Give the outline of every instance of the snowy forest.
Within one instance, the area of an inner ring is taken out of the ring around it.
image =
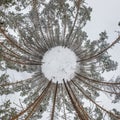
[[[101,104],[98,100],[98,98],[105,100],[101,95],[105,95],[110,100],[112,105],[118,104],[120,108],[120,75],[110,79],[106,79],[102,74],[114,71],[118,68],[119,64],[117,60],[113,60],[111,56],[107,50],[114,49],[115,45],[119,45],[120,37],[120,31],[116,31],[116,38],[110,42],[106,31],[101,31],[96,40],[90,39],[84,28],[91,19],[92,8],[89,5],[85,0],[0,0],[0,120],[120,120],[120,109],[119,110],[115,107],[111,109],[108,109]],[[119,22],[115,24],[120,26]],[[119,52],[118,55],[120,57]]]

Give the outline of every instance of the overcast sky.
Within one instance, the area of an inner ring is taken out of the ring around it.
[[[97,38],[99,33],[105,30],[108,32],[109,37],[111,37],[112,38],[117,36],[117,33],[115,33],[115,30],[120,30],[120,27],[118,27],[118,23],[120,20],[120,0],[86,0],[89,6],[90,5],[93,9],[93,10],[91,14],[91,21],[87,23],[86,29],[87,29],[89,37],[95,39]]]

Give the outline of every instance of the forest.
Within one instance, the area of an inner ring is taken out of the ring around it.
[[[120,32],[117,30],[116,38],[110,42],[106,31],[102,31],[99,35],[97,40],[90,39],[84,28],[91,19],[92,8],[86,2],[86,0],[0,0],[0,120],[120,120],[120,110],[114,108],[110,110],[106,109],[97,99],[102,94],[106,95],[111,100],[111,104],[120,104],[120,76],[114,77],[116,78],[106,79],[101,75],[105,72],[115,71],[119,65],[117,61],[112,59],[108,51],[118,45],[120,40]],[[11,77],[12,73],[16,76]],[[118,21],[117,25],[120,26]]]

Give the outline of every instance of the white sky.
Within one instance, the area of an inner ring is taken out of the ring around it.
[[[105,30],[107,31],[110,38],[116,37],[118,35],[115,32],[115,30],[120,30],[120,27],[118,27],[118,23],[120,20],[120,13],[119,15],[120,9],[120,0],[86,0],[87,4],[93,8],[93,10],[91,14],[91,21],[88,23],[87,24],[86,28],[88,32],[89,37],[95,39],[97,38],[99,33]]]

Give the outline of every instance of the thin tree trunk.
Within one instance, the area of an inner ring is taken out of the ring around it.
[[[65,108],[65,97],[63,91],[63,86],[61,84],[62,91],[63,103],[64,116],[64,119],[67,120],[67,118]]]
[[[88,61],[94,59],[95,59],[105,52],[113,46],[120,41],[120,36],[115,40],[106,48],[102,50],[96,54],[90,57],[83,59],[82,59],[76,62]]]
[[[54,120],[55,106],[56,100],[57,90],[58,86],[58,82],[57,81],[55,88],[54,96],[52,109],[51,120]]]
[[[88,116],[86,112],[85,113],[84,109],[79,103],[71,88],[69,84],[69,88],[68,88],[66,83],[63,79],[64,84],[69,96],[75,110],[76,110],[76,114],[77,113],[80,120],[88,120]]]
[[[31,111],[28,115],[27,117],[31,116],[32,115],[34,110],[35,110],[37,104],[42,101],[42,100],[45,96],[45,95],[47,92],[51,84],[51,81],[49,81],[49,82],[43,91],[40,96],[38,96],[36,100],[32,103],[24,110],[20,112],[20,113],[15,116],[12,117],[11,120],[16,120],[22,115],[29,110],[30,110],[31,107],[33,107]],[[33,110],[33,111],[32,112],[32,110]]]
[[[75,86],[77,87],[79,91],[81,91],[82,94],[89,100],[98,107],[102,110],[107,113],[111,116],[112,116],[117,119],[120,119],[120,116],[116,115],[113,113],[107,110],[98,104],[91,98],[82,90],[79,86],[72,81]]]

